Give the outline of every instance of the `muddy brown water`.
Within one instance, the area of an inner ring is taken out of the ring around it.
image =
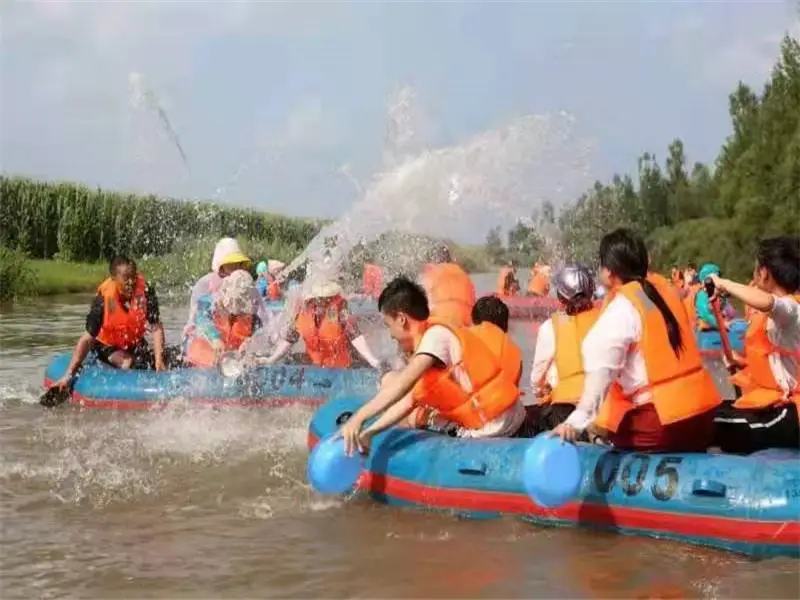
[[[333,501],[313,494],[305,483],[305,436],[309,413],[299,409],[179,409],[148,413],[118,413],[67,408],[46,411],[36,404],[46,363],[53,352],[69,349],[82,329],[88,297],[69,297],[36,301],[0,310],[0,536],[0,598],[418,598],[439,597],[550,598],[787,598],[800,596],[798,561],[779,559],[755,562],[738,556],[674,543],[577,529],[546,529],[508,519],[480,521],[373,504],[366,500]],[[163,308],[169,339],[175,341],[185,318],[185,306],[171,305]],[[534,342],[529,323],[515,323],[513,333],[530,357]]]

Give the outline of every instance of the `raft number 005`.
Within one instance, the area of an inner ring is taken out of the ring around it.
[[[613,451],[605,453],[598,461],[594,471],[594,486],[602,494],[608,493],[613,489],[617,479],[624,494],[628,496],[635,496],[643,490],[652,456],[644,454],[635,454],[629,455]],[[649,491],[655,499],[662,501],[666,501],[673,497],[678,488],[679,476],[676,466],[683,461],[683,457],[662,457],[656,465],[654,472],[655,480]],[[622,461],[629,456],[621,470]]]

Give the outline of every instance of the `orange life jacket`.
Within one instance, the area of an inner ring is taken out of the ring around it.
[[[472,392],[466,392],[452,376],[453,367],[447,370],[429,369],[423,375],[412,390],[412,396],[416,404],[431,408],[437,411],[441,417],[468,429],[479,429],[511,408],[518,400],[520,393],[519,389],[504,372],[500,360],[496,357],[483,337],[489,328],[452,327],[449,322],[433,319],[422,324],[415,343],[418,347],[424,333],[430,326],[439,325],[447,327],[457,336],[462,350],[462,361],[457,366],[464,369],[472,385]]]
[[[474,333],[480,337],[500,362],[501,370],[518,386],[522,375],[522,351],[513,341],[510,336],[501,329],[492,323],[484,322],[468,328]]]
[[[683,350],[677,357],[670,346],[665,322],[661,313],[647,296],[639,282],[629,282],[613,292],[623,295],[630,301],[641,317],[643,327],[642,340],[637,344],[644,360],[649,384],[626,395],[616,381],[602,405],[595,421],[596,425],[612,432],[616,432],[625,415],[635,407],[633,400],[639,393],[648,392],[662,425],[669,425],[707,412],[722,403],[720,396],[711,377],[704,368],[692,327],[675,289],[662,277],[648,276],[648,280],[657,289],[678,322],[684,346]]]
[[[384,287],[383,280],[383,271],[377,265],[371,264],[365,264],[362,279],[362,290],[364,294],[372,298],[377,299],[380,295]]]
[[[505,267],[501,269],[497,279],[496,292],[498,296],[512,296],[516,294],[519,288],[516,279],[513,275],[513,270],[509,267]]]
[[[213,318],[215,328],[219,334],[223,351],[229,351],[238,350],[246,340],[250,338],[254,331],[254,317],[250,315],[221,315],[214,313]],[[215,363],[215,352],[211,341],[199,335],[194,335],[188,342],[185,355],[186,362],[197,367],[212,367]]]
[[[281,296],[280,284],[275,278],[271,278],[268,284],[267,291],[267,295],[268,299],[273,300],[279,300]]]
[[[697,293],[703,288],[702,284],[693,284],[689,286],[689,289],[688,295],[684,298],[683,303],[685,309],[690,323],[693,327],[703,327],[703,323],[697,318],[696,301]]]
[[[540,268],[534,267],[531,271],[531,277],[528,286],[528,293],[539,296],[547,296],[550,291],[550,276]]]
[[[102,296],[104,303],[103,323],[96,339],[101,343],[107,346],[119,349],[130,349],[144,338],[147,324],[147,315],[146,284],[142,275],[137,275],[133,293],[128,302],[128,309],[125,310],[116,282],[110,277],[103,281],[97,289],[97,293]]]
[[[559,313],[553,316],[552,320],[555,340],[555,354],[553,359],[558,375],[558,381],[548,398],[544,399],[542,403],[550,402],[556,404],[577,404],[583,394],[585,379],[585,372],[582,361],[581,346],[584,339],[601,314],[600,308],[593,308],[578,314],[570,316],[564,313]]]
[[[468,275],[459,265],[452,263],[426,265],[421,278],[422,284],[428,299],[431,317],[449,322],[453,327],[463,327],[472,324],[471,312],[476,300],[476,295],[474,285]]]
[[[797,385],[793,390],[785,390],[780,387],[773,374],[769,361],[771,355],[793,356],[800,363],[800,348],[782,348],[770,341],[767,330],[768,315],[759,311],[751,316],[745,338],[746,367],[731,378],[733,382],[741,387],[743,394],[734,404],[735,408],[748,409],[759,409],[792,401],[800,408],[800,390]],[[793,296],[800,302],[800,295]]]
[[[340,297],[336,297],[327,308],[318,325],[317,322],[317,309],[313,307],[305,307],[296,318],[295,325],[297,331],[304,341],[307,353],[313,364],[320,367],[337,368],[347,368],[351,366],[352,359],[343,316],[346,306],[345,300]]]

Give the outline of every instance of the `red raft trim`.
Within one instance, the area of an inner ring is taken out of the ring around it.
[[[576,524],[581,523],[620,529],[635,529],[694,538],[703,537],[748,543],[795,546],[800,544],[800,522],[754,521],[685,513],[676,513],[609,505],[601,505],[589,503],[571,503],[558,509],[548,509],[538,506],[527,495],[501,492],[480,491],[457,488],[440,488],[424,485],[390,476],[363,471],[356,485],[360,490],[388,496],[408,502],[442,509],[505,513],[563,520]],[[308,437],[308,446],[311,450],[318,442],[317,436],[309,430]]]
[[[185,403],[193,406],[216,407],[243,407],[257,406],[269,408],[285,407],[297,405],[311,407],[317,407],[321,405],[328,399],[324,396],[283,396],[271,397],[267,399],[254,397],[248,398],[176,398],[172,400],[131,400],[108,398],[93,398],[73,392],[70,399],[70,404],[86,408],[113,410],[142,410],[165,409],[176,403]],[[46,378],[44,382],[45,389],[50,386],[53,382]]]
[[[585,503],[571,503],[558,509],[547,509],[540,507],[525,495],[508,493],[431,487],[385,475],[366,472],[359,481],[359,489],[397,498],[406,501],[446,509],[455,509],[525,515],[592,524],[614,528],[646,530],[689,537],[705,537],[757,544],[762,543],[792,545],[800,545],[800,522],[787,522],[754,521],[694,514],[665,512],[636,508]]]

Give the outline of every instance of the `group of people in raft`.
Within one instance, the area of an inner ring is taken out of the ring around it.
[[[548,430],[566,440],[606,440],[619,449],[649,452],[701,452],[714,445],[726,452],[747,453],[770,447],[799,448],[798,414],[800,369],[800,238],[788,235],[759,242],[752,281],[747,285],[720,278],[718,271],[708,274],[718,293],[734,297],[750,308],[744,353],[730,365],[738,399],[724,403],[697,349],[692,320],[678,288],[665,278],[649,271],[649,253],[641,237],[623,228],[605,235],[598,248],[602,282],[609,291],[600,307],[594,300],[595,282],[590,270],[569,264],[553,280],[561,309],[539,328],[530,384],[538,403],[527,407],[521,402],[522,353],[508,334],[508,308],[497,295],[477,299],[469,276],[444,252],[437,263],[426,265],[417,283],[401,276],[382,288],[377,301],[385,326],[405,355],[402,368],[384,372],[378,392],[340,428],[349,452],[366,451],[374,434],[393,426],[430,429],[465,438],[524,437]],[[91,349],[100,359],[121,369],[142,366],[163,369],[168,367],[156,296],[129,259],[114,259],[110,277],[100,285],[66,376],[54,385],[66,385]],[[224,350],[245,348],[269,316],[247,268],[251,261],[229,237],[218,244],[212,271],[194,285],[189,323],[185,329],[184,362],[212,366]],[[294,320],[265,362],[278,362],[297,339],[304,339],[310,362],[323,367],[351,367],[354,350],[373,366],[382,367],[347,314],[347,303],[339,286],[329,281],[311,285]],[[143,341],[148,323],[155,334],[152,351]]]

